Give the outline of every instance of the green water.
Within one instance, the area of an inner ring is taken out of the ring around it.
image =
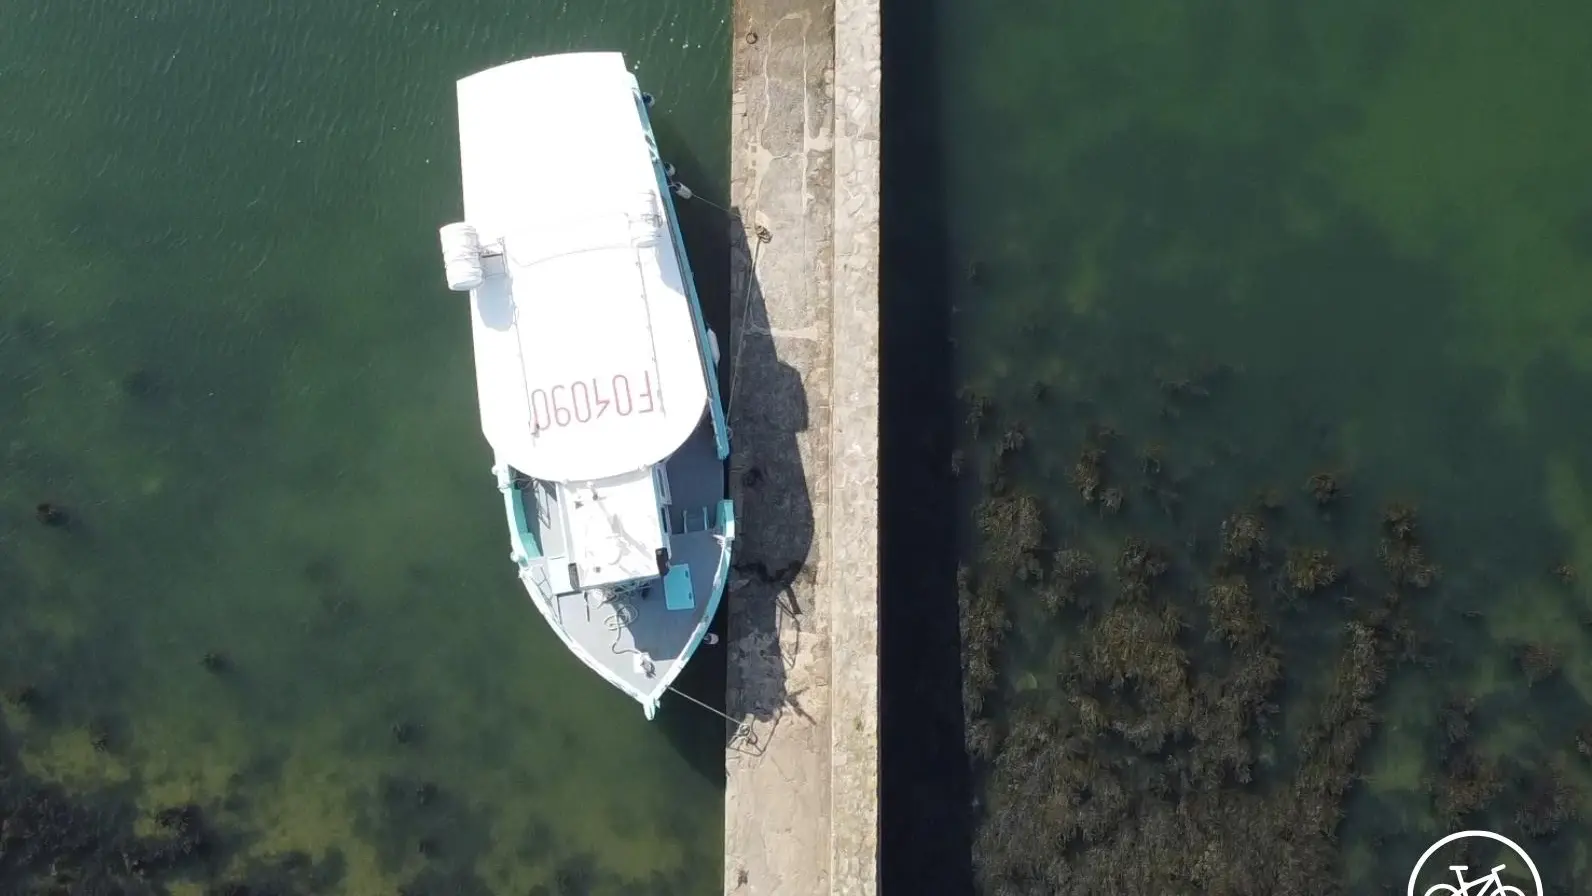
[[[1192,572],[1168,587],[1198,591],[1222,517],[1268,486],[1285,496],[1272,541],[1328,546],[1354,574],[1326,603],[1276,614],[1287,665],[1280,737],[1261,750],[1261,766],[1290,770],[1292,740],[1316,706],[1341,646],[1341,624],[1387,589],[1375,556],[1379,510],[1394,498],[1418,504],[1426,553],[1443,568],[1438,583],[1404,601],[1425,660],[1390,665],[1337,834],[1336,869],[1350,892],[1401,891],[1420,850],[1451,829],[1435,817],[1428,779],[1438,771],[1438,709],[1446,699],[1476,699],[1470,748],[1504,765],[1508,781],[1534,781],[1559,762],[1569,809],[1592,813],[1592,768],[1574,733],[1592,720],[1592,240],[1592,6],[1567,0],[1518,8],[1485,2],[1335,3],[1130,2],[1040,4],[1007,0],[993,4],[937,3],[952,239],[958,382],[992,400],[996,421],[962,438],[970,471],[987,462],[1006,426],[1021,425],[1029,438],[1008,466],[1008,484],[1041,499],[1048,531],[1044,547],[1084,546],[1108,568],[1123,537],[1139,533],[1169,547]],[[1053,680],[1086,617],[1047,622],[1032,587],[1013,582],[1008,601],[1017,620],[1003,647],[997,698],[1015,706],[1068,686]],[[1583,893],[1592,873],[1591,827],[1570,821],[1555,835],[1528,837],[1517,821],[1515,783],[1468,821],[1522,841],[1548,879]],[[1091,426],[1120,432],[1112,450],[1128,499],[1117,517],[1084,506],[1069,476]],[[1138,489],[1132,454],[1159,443],[1182,497],[1172,518]],[[1347,493],[1323,520],[1302,490],[1307,476],[1323,469],[1341,473]],[[1530,688],[1513,658],[1528,643],[1560,652],[1559,675]],[[1175,395],[1177,380],[1217,368],[1207,399]],[[992,485],[973,472],[965,497],[976,502]],[[1058,860],[1086,868],[1090,855],[1057,848]],[[969,563],[991,577],[992,556],[969,553]],[[1568,584],[1552,571],[1563,563],[1578,573]]]
[[[721,747],[716,721],[683,703],[668,705],[657,724],[564,652],[514,580],[487,448],[479,433],[465,309],[443,286],[435,227],[460,215],[453,84],[459,76],[525,55],[577,49],[623,49],[658,102],[654,114],[665,150],[701,194],[722,194],[727,170],[727,3],[357,3],[95,0],[73,4],[19,1],[0,7],[0,590],[0,687],[36,686],[40,705],[1,704],[24,770],[89,798],[112,791],[143,811],[196,801],[236,843],[218,877],[300,851],[330,875],[315,891],[394,894],[406,882],[444,875],[440,892],[711,892],[721,876]],[[38,501],[58,502],[74,519],[64,532],[33,520]],[[705,654],[693,683],[709,697],[723,680]],[[222,654],[231,668],[215,676],[200,666],[207,650]],[[421,781],[437,788],[426,807],[409,797]],[[686,221],[689,239],[722,223]],[[403,722],[417,733],[404,745],[392,733]]]

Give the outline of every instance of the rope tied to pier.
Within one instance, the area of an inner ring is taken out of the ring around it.
[[[732,366],[725,411],[726,418],[733,409],[736,396],[736,388],[747,331],[746,319],[750,312],[755,274],[762,246],[772,241],[772,233],[763,225],[756,225],[748,234],[755,239],[755,246],[752,250],[741,298],[741,327],[736,336],[734,350],[732,354]],[[709,200],[696,193],[678,180],[671,180],[670,189],[678,197],[687,201],[699,202],[725,213],[728,217],[742,222],[744,230],[744,217],[737,211]]]
[[[727,419],[733,409],[736,396],[736,388],[748,327],[748,317],[751,311],[755,273],[762,246],[768,242],[764,237],[769,232],[760,225],[757,229],[757,243],[751,253],[750,262],[746,271],[741,300],[740,327],[736,335],[725,415]]]
[[[666,690],[679,696],[719,717],[734,727],[735,731],[731,738],[732,742],[740,740],[744,738],[755,745],[756,738],[751,729],[751,719],[738,721],[722,711],[670,685]]]

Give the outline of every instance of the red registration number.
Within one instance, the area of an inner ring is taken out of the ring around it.
[[[653,384],[650,371],[635,375],[617,374],[609,378],[596,377],[532,390],[529,394],[535,432],[592,422],[610,414],[619,417],[651,413],[657,410]]]

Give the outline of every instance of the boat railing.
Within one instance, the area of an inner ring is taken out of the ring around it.
[[[526,364],[524,335],[520,328],[520,306],[516,302],[513,307],[511,325],[515,333],[515,356],[520,369],[521,383],[530,383],[530,373]],[[541,434],[537,421],[531,390],[527,387],[524,391],[527,416],[526,424],[534,444]]]
[[[549,608],[556,623],[562,625],[563,621],[562,603],[555,594],[551,583],[547,575],[544,564],[533,564],[520,573],[534,588],[543,601]]]
[[[655,333],[652,317],[653,302],[648,289],[648,279],[643,252],[645,244],[632,240],[632,247],[644,309],[647,319],[647,332],[651,334]],[[667,386],[663,379],[657,354],[656,339],[649,337],[647,341],[648,349],[654,375],[654,389],[657,402],[666,415],[668,413]]]
[[[709,345],[710,333],[697,291],[693,271],[679,226],[678,214],[674,214],[675,205],[672,198],[665,196],[670,212],[666,217],[666,225],[669,229],[668,238],[680,275],[682,286],[689,298],[689,304],[699,343],[699,362],[712,398],[710,410],[714,426],[716,450],[721,460],[729,456],[727,412],[720,399],[718,381],[718,358],[713,354],[716,350]]]

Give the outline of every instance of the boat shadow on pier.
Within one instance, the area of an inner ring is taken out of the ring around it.
[[[726,713],[734,723],[726,726],[728,748],[758,754],[777,736],[782,720],[792,715],[808,718],[801,686],[792,691],[791,673],[802,650],[813,650],[812,602],[816,575],[809,561],[814,544],[814,514],[803,448],[820,457],[827,455],[827,432],[809,432],[813,422],[807,393],[799,367],[782,358],[758,273],[764,247],[779,237],[732,213],[728,231],[730,328],[721,363],[732,434],[730,489],[735,499],[740,523],[725,616],[729,629]],[[810,366],[827,364],[826,340],[791,338],[784,341],[790,351],[814,351]]]
[[[775,736],[785,714],[805,715],[800,691],[789,692],[788,675],[798,651],[805,649],[814,574],[808,564],[814,537],[814,514],[799,439],[811,426],[807,393],[798,367],[779,357],[757,272],[762,246],[756,226],[743,223],[739,213],[705,197],[675,203],[707,324],[720,337],[719,386],[732,434],[728,489],[737,511],[737,536],[729,581],[712,631],[720,637],[720,647],[704,647],[676,684],[676,690],[724,715],[721,730],[705,724],[693,708],[659,714],[668,737],[703,778],[724,781],[724,748],[759,754]],[[713,183],[714,179],[664,117],[657,122],[659,142],[682,184]],[[817,352],[819,341],[799,341]],[[807,438],[826,438],[826,433],[812,433]]]

